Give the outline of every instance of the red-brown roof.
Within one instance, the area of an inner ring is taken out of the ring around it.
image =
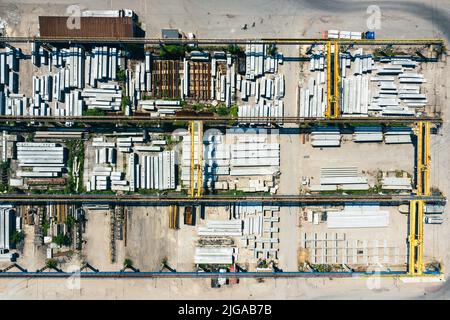
[[[72,17],[62,16],[39,16],[40,37],[57,37],[78,38],[82,37],[89,38],[126,38],[133,37],[133,20],[129,17],[79,17],[80,21],[80,28],[71,28]]]

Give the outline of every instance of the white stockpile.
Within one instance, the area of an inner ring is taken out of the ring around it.
[[[342,114],[355,115],[367,115],[369,109],[371,93],[370,85],[370,75],[374,68],[373,64],[374,64],[373,56],[369,54],[364,55],[361,47],[354,52],[353,56],[346,53],[340,53],[341,79],[341,110]],[[347,75],[347,68],[351,69],[350,70]],[[352,60],[354,61],[352,69]]]
[[[169,114],[175,114],[177,110],[182,108],[180,100],[163,100],[139,100],[138,104],[143,110],[150,111],[150,117],[158,117],[162,115]]]
[[[267,54],[267,45],[253,44],[248,44],[246,47],[246,71],[245,78],[237,74],[236,90],[240,92],[240,96],[241,100],[250,102],[249,104],[238,106],[238,117],[244,118],[263,117],[282,117],[284,113],[284,109],[283,98],[285,94],[285,80],[284,75],[278,73],[278,65],[283,63],[284,56],[279,52],[274,56]],[[254,122],[250,120],[245,123],[258,124],[266,123],[263,120]]]
[[[31,46],[32,52],[32,63],[41,70],[46,65],[48,73],[32,77],[32,98],[17,93],[17,88],[11,88],[5,98],[4,93],[0,93],[0,114],[26,116],[81,116],[86,104],[89,109],[97,108],[105,110],[120,110],[121,98],[121,93],[116,82],[109,83],[107,82],[116,80],[118,68],[122,66],[122,51],[114,47],[102,46],[95,46],[90,53],[82,45],[71,45],[67,48],[55,48],[49,49],[42,47],[36,42],[32,42]],[[11,56],[12,71],[17,68],[21,55],[20,50],[14,50],[15,54]],[[12,76],[14,87],[19,78]],[[3,67],[0,71],[0,83],[2,80]],[[0,52],[0,68],[3,60]],[[67,126],[74,123],[66,122]]]
[[[145,133],[140,132],[130,133],[117,134],[115,141],[105,141],[104,137],[99,137],[93,138],[92,148],[94,148],[95,164],[88,185],[88,190],[106,190],[110,189],[114,191],[135,191],[138,189],[151,189],[162,190],[175,189],[176,185],[176,173],[175,169],[176,155],[175,151],[161,151],[165,141],[161,140],[153,140],[151,145],[143,145],[146,142]],[[127,172],[113,171],[117,163],[117,150],[121,153],[128,153],[126,160]]]
[[[411,136],[413,133],[411,128],[409,127],[388,127],[384,134],[384,140],[386,144],[399,144],[412,143]]]
[[[372,54],[364,54],[361,47],[351,54],[345,53],[340,53],[341,75],[341,111],[343,115],[358,115],[365,116],[369,115],[378,116],[413,116],[416,112],[416,108],[421,108],[425,107],[428,101],[425,94],[421,92],[421,84],[426,82],[422,74],[419,74],[413,71],[417,67],[418,63],[407,57],[386,57],[376,61]]]
[[[16,173],[17,177],[31,177],[48,178],[59,177],[65,168],[64,155],[64,148],[54,143],[16,142],[17,152],[17,157],[19,170]]]
[[[232,262],[237,260],[237,248],[227,247],[198,247],[195,249],[194,264],[223,264],[230,265],[234,263]]]
[[[234,216],[238,221],[242,221],[243,231],[241,239],[243,247],[248,250],[253,250],[253,258],[277,259],[279,247],[279,206],[258,205],[244,204],[235,205],[234,210]]]
[[[247,258],[249,253],[251,258],[257,259],[261,258],[266,259],[277,259],[279,247],[279,207],[259,204],[252,205],[245,203],[234,205],[233,212],[233,217],[229,220],[207,220],[205,224],[197,228],[198,235],[202,240],[226,238],[241,239],[244,251],[239,254]],[[195,263],[228,264],[239,261],[238,260],[238,249],[221,244],[213,247],[205,246],[196,248],[195,259]]]
[[[318,46],[317,51],[311,55],[309,69],[311,73],[311,76],[305,84],[299,88],[299,113],[300,117],[323,117],[327,107],[327,95],[326,88],[327,90],[326,79],[326,61],[322,46]]]
[[[86,104],[88,109],[99,109],[107,111],[117,111],[121,110],[121,103],[122,91],[117,83],[100,83],[98,88],[86,88],[82,90],[81,96]]]
[[[227,220],[223,221],[215,220],[207,220],[205,226],[198,227],[198,236],[214,236],[216,237],[221,236],[242,236],[242,220]]]
[[[310,135],[311,141],[311,145],[314,147],[340,147],[341,137],[340,131],[338,128],[318,127],[312,130]]]
[[[382,142],[383,140],[383,136],[382,127],[380,126],[359,126],[354,128],[353,141],[356,142]]]
[[[136,63],[134,67],[134,73],[130,70],[126,68],[126,82],[125,86],[126,90],[126,94],[129,98],[131,102],[130,108],[134,111],[136,106],[140,103],[147,100],[142,100],[142,92],[152,91],[152,64],[153,58],[150,52],[145,51],[145,57],[144,62]],[[131,110],[126,110],[127,115],[131,114]],[[145,107],[144,110],[148,110]]]
[[[181,171],[181,181],[183,186],[188,187],[190,186],[191,159],[191,137],[189,133],[182,136],[182,148]],[[200,144],[204,142],[200,141],[198,136],[197,131],[195,131],[194,140],[194,165],[197,166],[200,160],[198,156]],[[197,183],[198,179],[197,170],[194,170],[194,185],[197,190]]]
[[[382,182],[382,189],[387,190],[412,190],[412,185],[411,178],[405,177],[383,177]]]
[[[224,102],[227,107],[230,107],[236,100],[237,79],[236,74],[236,65],[230,53],[224,57],[213,57],[211,61],[211,97],[216,99],[218,101]],[[183,92],[184,96],[188,96],[188,77],[189,73],[188,69],[189,65],[185,58],[184,63],[185,76],[183,80]],[[219,62],[222,66],[226,61],[225,74],[223,68],[219,68]]]
[[[342,211],[327,211],[327,228],[374,228],[387,227],[389,224],[389,211],[381,210],[379,205],[365,205],[361,206],[357,205],[346,205]]]
[[[165,151],[152,155],[146,155],[142,154],[139,159],[141,176],[140,181],[140,189],[151,189],[164,190],[175,189],[176,185],[175,167],[176,157],[176,153],[173,149],[169,151]]]
[[[278,187],[274,182],[274,176],[279,172],[280,160],[280,145],[275,136],[262,133],[258,134],[261,131],[245,132],[245,131],[235,135],[226,136],[218,134],[209,136],[204,148],[205,168],[205,181],[208,188],[213,188],[217,190],[238,189],[247,192],[267,192],[276,193]]]
[[[368,182],[366,177],[360,176],[358,172],[358,168],[353,166],[341,167],[325,167],[321,168],[320,185],[314,185],[310,187],[311,191],[335,191],[339,189],[342,190],[368,190],[369,188]]]

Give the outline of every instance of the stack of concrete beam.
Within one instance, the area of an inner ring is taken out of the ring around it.
[[[199,264],[217,264],[224,265],[232,264],[233,260],[234,248],[229,247],[199,247],[195,249],[194,263]]]
[[[31,52],[31,56],[32,64],[35,66],[40,67],[40,59],[39,54],[40,50],[40,46],[39,42],[33,41],[32,41],[30,45]]]
[[[387,211],[381,210],[379,205],[367,205],[362,206],[354,205],[346,205],[342,211],[327,211],[327,228],[374,228],[389,227],[389,212]]]
[[[198,236],[212,236],[216,237],[223,236],[242,236],[242,220],[227,220],[223,221],[215,220],[207,220],[206,225],[198,227]]]
[[[247,44],[245,49],[246,59],[246,73],[245,78],[249,80],[253,80],[258,77],[263,75],[265,70],[264,59],[266,56],[266,46],[262,44]]]
[[[314,128],[310,135],[311,139],[311,145],[314,147],[336,147],[340,146],[341,136],[340,132],[338,128],[327,128],[323,127],[325,128]]]
[[[0,252],[0,261],[5,257],[10,258],[10,255],[3,253],[3,250],[10,250],[10,232],[12,231],[15,224],[15,219],[13,210],[11,205],[2,205],[0,208],[0,249],[2,252]]]
[[[86,72],[86,82],[90,84],[91,87],[96,87],[98,82],[102,82],[110,80],[116,80],[118,61],[119,56],[120,52],[117,48],[105,46],[101,47],[95,46],[92,50],[92,54],[87,56],[87,67],[89,67],[88,72]]]
[[[383,141],[383,137],[382,128],[379,126],[361,126],[359,127],[355,127],[353,137],[353,141],[356,142],[381,142]]]
[[[384,134],[384,140],[386,144],[398,144],[411,143],[412,141],[411,142],[412,129],[408,127],[388,127]]]
[[[235,182],[224,179],[231,176],[237,178],[246,177],[250,178],[248,186],[237,187],[241,190],[249,192],[254,192],[261,191],[266,192],[270,191],[275,193],[278,187],[272,183],[268,184],[269,178],[274,176],[279,170],[280,158],[280,147],[279,143],[274,141],[273,136],[261,133],[260,135],[258,130],[251,133],[245,134],[247,131],[241,132],[242,134],[228,141],[226,136],[219,134],[212,135],[205,137],[204,154],[205,181],[207,187],[213,187],[218,190],[231,188],[232,189],[236,188]],[[190,159],[190,138],[183,140],[182,180],[184,185],[189,185]],[[197,151],[197,140],[195,140],[195,151]],[[196,164],[197,158],[195,153],[194,159]]]
[[[251,175],[265,175],[270,171],[272,175],[279,170],[280,160],[280,147],[279,143],[267,143],[266,139],[263,140],[255,139],[255,141],[246,141],[238,137],[237,141],[231,145],[230,152],[230,176]],[[247,167],[249,170],[245,171]],[[255,169],[261,169],[259,171]]]
[[[21,51],[15,48],[6,47],[4,50],[0,51],[0,85],[3,85],[5,87],[2,91],[14,93],[18,93],[19,87],[19,76],[18,72],[19,68],[19,62],[21,54]]]
[[[83,135],[83,131],[71,131],[64,130],[60,131],[36,131],[34,137],[35,140],[41,139],[44,140],[56,140],[77,139],[81,139]]]
[[[327,106],[326,79],[326,74],[323,54],[321,53],[317,55],[311,55],[310,62],[310,66],[311,76],[308,80],[307,86],[300,88],[298,96],[299,98],[299,113],[300,117],[323,117]]]
[[[73,90],[65,94],[64,102],[65,101],[64,105],[57,104],[54,109],[55,116],[83,116],[84,102],[81,96],[81,90]]]
[[[389,190],[412,190],[411,179],[412,178],[408,178],[388,177],[384,177],[382,180],[382,189]]]
[[[321,172],[320,185],[316,186],[311,186],[311,191],[334,191],[339,189],[346,190],[368,190],[369,186],[367,180],[367,178],[359,176],[357,167],[325,167],[321,168]]]
[[[139,99],[138,104],[142,110],[148,111],[150,112],[152,116],[159,116],[165,114],[172,114],[172,115],[176,113],[176,111],[182,109],[181,102],[178,100],[165,100],[159,99],[161,100],[140,100]]]
[[[112,83],[110,84],[100,84],[99,88],[86,88],[82,90],[81,96],[84,100],[84,102],[87,106],[88,109],[99,109],[107,111],[117,111],[121,110],[121,103],[122,91],[118,84]]]
[[[154,156],[141,155],[139,159],[141,176],[140,181],[140,189],[148,189],[167,190],[176,188],[176,172],[175,170],[176,154],[175,150],[163,151]]]
[[[269,102],[266,104],[264,100],[260,100],[260,103],[253,105],[243,105],[238,107],[238,118],[255,118],[254,120],[250,119],[246,121],[240,120],[240,123],[257,124],[263,124],[269,122],[266,120],[265,122],[263,118],[283,117],[284,111],[284,104],[282,100],[275,100],[273,104]],[[282,124],[282,121],[278,121],[279,124]],[[261,119],[255,119],[259,117]]]
[[[374,68],[373,64],[374,64],[373,56],[369,54],[364,54],[361,47],[354,52],[353,58],[350,54],[344,53],[340,53],[340,59],[341,75],[342,79],[341,84],[341,94],[340,107],[342,115],[351,114],[367,115],[370,107],[371,98],[370,81],[370,74]],[[346,70],[350,68],[352,72]],[[352,58],[354,62],[352,67]]]
[[[109,147],[109,148],[104,147],[102,148],[95,149],[95,163],[98,164],[110,164],[114,165],[116,162],[116,152],[115,148],[113,148]]]
[[[51,178],[60,176],[65,167],[64,160],[64,148],[54,143],[16,142],[18,166],[22,169],[25,168],[31,168],[31,171],[20,170],[16,172],[17,177],[28,177]]]
[[[14,94],[12,93],[6,94],[2,91],[0,91],[0,115],[9,115],[20,116],[29,115],[29,99],[22,94]]]
[[[243,203],[234,207],[234,217],[242,220],[243,227],[242,244],[244,249],[252,250],[254,258],[277,259],[279,238],[279,224],[280,220],[279,213],[279,206]]]
[[[382,59],[383,66],[378,69],[378,77],[373,77],[370,81],[377,81],[379,88],[378,93],[374,95],[369,109],[373,111],[380,112],[384,116],[411,116],[415,114],[415,108],[420,108],[425,107],[428,102],[426,95],[420,92],[420,88],[421,84],[426,82],[422,74],[411,72],[418,64],[409,58],[393,58],[387,57]]]
[[[128,170],[128,175],[130,187],[130,191],[134,192],[139,185],[138,180],[140,180],[140,173],[139,175],[140,168],[138,164],[136,163],[137,161],[136,157],[137,158],[135,153],[130,153],[128,157],[128,166],[127,164]]]
[[[129,81],[133,81],[133,85],[135,92],[135,97],[138,102],[141,98],[141,92],[151,91],[152,85],[151,75],[152,65],[152,57],[149,52],[145,52],[145,58],[144,62],[139,63],[135,64],[134,77]]]
[[[66,58],[66,69],[69,74],[69,88],[76,88],[80,89],[84,88],[85,84],[85,52],[83,48],[78,46],[69,46],[69,54]],[[90,71],[88,75],[91,75]]]
[[[235,65],[232,59],[231,55],[227,55],[226,74],[221,74],[217,75],[215,74],[212,78],[211,86],[212,96],[218,100],[224,102],[227,107],[230,107],[232,103],[234,103],[236,99],[237,79],[239,79],[239,84],[241,84],[241,76],[236,76]],[[186,80],[185,79],[184,85],[186,86]],[[215,73],[218,72],[214,69]]]

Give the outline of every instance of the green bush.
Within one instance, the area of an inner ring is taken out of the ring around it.
[[[23,241],[25,237],[25,235],[23,231],[20,231],[14,230],[12,234],[11,235],[10,240],[12,244],[17,244]]]
[[[92,108],[94,109],[88,109],[83,111],[83,116],[105,116],[106,114],[107,113],[103,110],[96,108]]]
[[[117,77],[118,81],[120,81],[125,82],[126,80],[126,71],[122,69],[117,72]]]

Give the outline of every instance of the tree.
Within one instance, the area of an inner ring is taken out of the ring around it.
[[[125,259],[123,264],[124,268],[132,268],[133,264],[132,260],[128,258]]]
[[[243,53],[243,49],[239,46],[235,44],[231,44],[227,46],[229,47],[227,48],[229,53],[235,55],[241,55],[239,54]]]
[[[10,240],[12,244],[17,244],[23,241],[25,237],[25,235],[23,231],[20,231],[14,230],[12,234],[11,235]]]
[[[65,235],[60,234],[58,235],[53,237],[53,242],[59,246],[59,247],[66,246],[70,245],[70,238],[67,234]]]
[[[160,56],[166,58],[177,59],[181,57],[184,57],[185,53],[185,47],[181,45],[173,44],[171,45],[162,45],[161,47]]]
[[[46,262],[46,267],[50,269],[56,269],[58,264],[57,260],[53,259],[47,259]]]
[[[126,82],[126,71],[124,69],[120,69],[117,73],[117,77],[118,81],[124,82],[125,80]]]

